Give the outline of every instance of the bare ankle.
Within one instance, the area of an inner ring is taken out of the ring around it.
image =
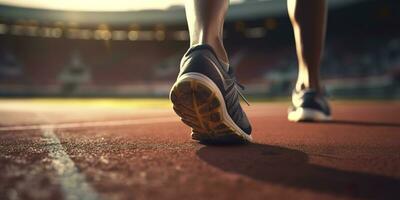
[[[196,42],[193,44],[192,42],[191,46],[193,46],[201,44],[206,44],[211,46],[215,52],[217,56],[220,60],[221,61],[225,63],[229,63],[229,60],[221,38],[217,37],[208,37],[204,36],[201,38]]]

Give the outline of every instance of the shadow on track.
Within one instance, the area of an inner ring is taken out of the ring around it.
[[[275,146],[259,144],[251,144],[239,146],[206,146],[197,151],[197,156],[209,164],[227,172],[236,173],[243,175],[256,180],[297,188],[307,189],[342,196],[358,197],[372,199],[400,199],[400,180],[390,177],[358,172],[347,171],[315,165],[308,163],[308,156],[306,153],[296,150]]]
[[[345,125],[351,125],[364,126],[368,126],[375,127],[373,126],[384,127],[396,127],[400,128],[400,123],[396,123],[378,122],[370,122],[362,121],[344,120],[331,120],[333,121],[321,122],[320,123],[332,124]]]

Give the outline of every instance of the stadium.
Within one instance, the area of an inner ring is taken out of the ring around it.
[[[1,80],[1,95],[6,96],[57,96],[61,95],[86,96],[166,96],[178,72],[179,61],[188,46],[188,35],[182,6],[172,6],[165,10],[151,10],[131,12],[87,12],[44,10],[2,6],[1,11]],[[328,92],[335,96],[393,98],[398,98],[399,47],[397,13],[393,9],[397,4],[390,2],[333,1],[330,7],[326,48],[322,66],[322,73]],[[247,85],[249,95],[267,96],[287,96],[290,92],[296,72],[296,59],[290,22],[287,16],[285,2],[274,1],[258,2],[248,1],[244,3],[232,5],[228,14],[225,30],[225,39],[230,57],[238,72],[238,78]],[[358,12],[356,17],[352,16],[356,7]]]
[[[247,87],[244,93],[254,103],[245,109],[254,125],[254,144],[242,146],[205,146],[190,140],[190,131],[173,113],[168,96],[179,72],[180,60],[189,47],[189,37],[183,1],[171,1],[158,8],[150,5],[142,9],[123,8],[106,10],[86,9],[63,9],[63,5],[53,8],[43,5],[28,6],[17,2],[0,3],[0,199],[268,199],[398,199],[400,195],[400,137],[400,28],[400,2],[393,0],[329,0],[326,41],[321,66],[321,74],[325,90],[333,101],[334,121],[325,123],[289,123],[286,119],[288,100],[296,80],[298,64],[291,23],[287,13],[286,1],[274,0],[237,0],[231,2],[224,26],[224,41],[231,65],[235,68],[238,80]]]

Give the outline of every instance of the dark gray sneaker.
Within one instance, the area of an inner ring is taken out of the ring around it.
[[[181,60],[180,72],[177,79],[170,92],[170,98],[173,104],[174,111],[180,116],[183,122],[192,128],[192,139],[205,143],[241,143],[251,141],[251,126],[240,104],[239,95],[247,102],[244,98],[239,89],[244,87],[237,83],[232,70],[226,71],[227,66],[220,62],[212,48],[207,45],[199,45],[189,49]]]
[[[289,109],[288,118],[289,121],[297,122],[304,121],[326,121],[331,120],[331,113],[329,105],[324,95],[318,94],[316,91],[309,89],[305,90],[299,91],[293,91],[292,96],[292,105]]]

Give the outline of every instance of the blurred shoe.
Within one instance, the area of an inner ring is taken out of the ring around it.
[[[318,94],[315,90],[307,89],[308,90],[297,91],[293,91],[292,96],[292,105],[289,109],[288,118],[289,121],[297,122],[306,121],[326,121],[331,120],[331,113],[329,105],[324,95]]]
[[[233,71],[225,64],[220,61],[213,50],[209,45],[199,45],[189,49],[181,60],[180,72],[177,79],[170,92],[170,98],[173,104],[173,109],[181,118],[183,122],[192,128],[192,139],[197,140],[203,143],[244,143],[252,140],[251,133],[251,126],[240,104],[239,95],[247,102],[238,88],[244,89],[235,79]]]

